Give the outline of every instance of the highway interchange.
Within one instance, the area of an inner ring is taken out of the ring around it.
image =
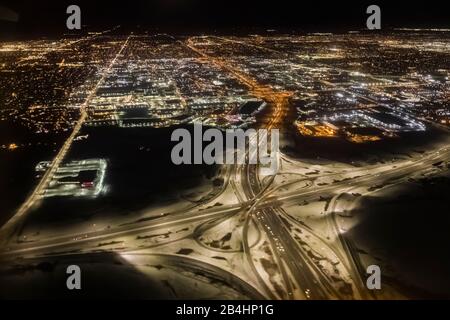
[[[298,175],[281,182],[276,176],[283,174],[283,164],[297,162],[284,154],[279,154],[280,171],[277,175],[261,177],[259,165],[228,165],[224,171],[224,182],[221,192],[204,202],[197,204],[190,209],[166,213],[147,221],[123,224],[106,229],[45,238],[35,242],[23,242],[17,233],[28,212],[39,203],[41,194],[67,153],[86,120],[86,109],[107,74],[132,38],[131,34],[125,41],[89,95],[81,109],[80,117],[72,132],[54,159],[51,166],[33,192],[9,222],[2,228],[3,244],[0,253],[2,263],[26,259],[37,259],[72,255],[101,253],[112,251],[125,255],[160,255],[172,260],[189,259],[192,264],[218,272],[227,273],[226,279],[234,272],[234,282],[248,285],[254,292],[254,296],[272,299],[370,299],[376,297],[365,288],[365,271],[351,242],[342,235],[336,216],[341,196],[357,190],[361,197],[371,193],[373,187],[404,183],[411,177],[430,170],[434,163],[450,161],[450,146],[430,151],[410,159],[327,172],[323,171],[312,175]],[[271,120],[260,127],[269,129],[281,127],[289,105],[290,92],[275,90],[267,86],[262,86],[223,59],[212,57],[196,47],[193,38],[182,43],[205,60],[232,74],[256,96],[268,102],[272,108]],[[327,197],[328,205],[325,214],[327,229],[316,232],[291,215],[283,208],[287,205],[315,201],[322,197]],[[203,233],[231,219],[240,231],[241,250],[229,250],[205,246],[201,239]],[[237,266],[220,263],[214,264],[214,259],[202,258],[202,253],[188,257],[158,249],[184,241],[193,240],[205,250],[216,251],[228,255],[238,255],[244,265],[235,273]],[[140,241],[151,235],[157,235],[167,230],[184,230],[176,236],[171,236],[152,242]],[[268,247],[276,270],[270,275],[261,264],[262,255],[267,256]],[[225,194],[234,194],[236,201],[218,206],[213,205]],[[114,247],[98,250],[101,243],[119,244]],[[333,182],[323,185],[316,183],[319,179],[334,179]],[[325,233],[334,237],[323,237]],[[297,234],[309,235],[301,238]],[[307,237],[312,243],[305,242]]]

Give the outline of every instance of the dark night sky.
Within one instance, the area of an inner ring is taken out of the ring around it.
[[[365,8],[371,4],[379,4],[382,10],[382,27],[427,26],[450,27],[450,11],[445,8],[445,1],[431,0],[416,2],[402,0],[390,1],[333,1],[267,0],[144,0],[137,1],[129,0],[124,1],[48,0],[44,1],[0,0],[0,6],[14,11],[19,15],[18,22],[1,22],[0,26],[12,32],[44,34],[65,32],[66,8],[69,4],[78,4],[82,10],[82,24],[96,28],[116,25],[131,26],[141,25],[146,27],[166,29],[170,31],[183,33],[238,29],[259,28],[263,29],[272,28],[288,30],[294,29],[323,31],[327,30],[334,31],[364,28],[366,19]]]

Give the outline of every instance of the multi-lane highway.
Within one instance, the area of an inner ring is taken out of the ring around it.
[[[228,166],[225,171],[225,182],[220,193],[204,202],[198,203],[187,209],[168,213],[144,222],[129,223],[101,230],[40,239],[39,241],[20,243],[12,241],[10,236],[29,211],[39,200],[42,193],[66,155],[87,117],[86,109],[106,77],[127,46],[131,35],[123,43],[80,109],[81,114],[72,132],[52,162],[51,166],[34,191],[14,216],[1,230],[5,241],[0,252],[0,260],[5,261],[27,258],[98,252],[99,244],[105,241],[127,243],[120,248],[112,249],[123,253],[132,252],[155,253],[159,247],[182,240],[197,239],[206,231],[239,214],[238,223],[242,224],[241,233],[242,250],[229,250],[230,254],[241,254],[246,266],[241,269],[250,270],[247,279],[250,283],[248,289],[267,298],[290,299],[352,299],[371,298],[363,286],[361,265],[351,243],[342,237],[334,213],[339,201],[339,196],[355,188],[367,188],[367,194],[372,186],[401,183],[413,174],[428,170],[437,162],[450,160],[450,147],[444,147],[413,159],[398,161],[394,163],[372,165],[352,170],[337,170],[332,173],[318,173],[314,175],[288,179],[284,182],[278,182],[275,175],[262,179],[259,165],[245,164]],[[226,59],[214,57],[198,48],[192,37],[181,44],[194,52],[202,59],[229,73],[248,88],[251,94],[267,102],[272,113],[268,122],[261,124],[262,128],[270,129],[281,128],[289,105],[290,92],[275,90],[267,85],[261,85],[241,70],[229,63]],[[326,214],[326,233],[333,233],[338,242],[332,242],[319,233],[307,228],[283,209],[285,205],[314,200],[323,195],[332,195]],[[274,285],[267,272],[263,272],[259,260],[261,253],[258,245],[251,241],[251,228],[257,228],[258,240],[266,239],[281,280],[282,290],[274,290]],[[188,230],[176,237],[168,237],[157,242],[143,244],[138,237],[174,228],[182,228]],[[217,206],[212,202],[226,191],[236,194],[236,203]],[[338,278],[318,263],[320,259],[339,264],[342,278]],[[347,175],[351,171],[352,177],[334,180],[326,185],[315,184],[319,178]],[[310,243],[293,235],[295,228],[309,235]],[[352,287],[350,291],[340,290],[336,283],[344,283]],[[209,261],[203,263],[207,269],[217,271]],[[321,245],[321,255],[315,251],[313,242]],[[196,264],[202,264],[201,258],[193,259]],[[177,254],[171,254],[169,259],[177,259]],[[220,38],[224,41],[235,41],[225,38]],[[333,86],[325,81],[321,84]],[[266,49],[276,54],[276,50]],[[267,50],[257,45],[251,45],[259,48]]]
[[[127,45],[131,36],[130,34],[126,39],[118,51],[102,74],[100,78],[87,96],[84,102],[80,107],[80,116],[75,125],[71,133],[51,163],[49,167],[33,191],[24,202],[10,220],[5,223],[0,230],[0,236],[7,241],[11,235],[15,232],[21,221],[34,205],[39,201],[41,196],[44,192],[55,173],[66,156],[75,138],[79,133],[83,125],[87,118],[87,109],[92,100],[95,96],[98,90],[113,67]]]
[[[307,187],[294,191],[278,192],[288,184],[293,184],[308,180],[313,180],[318,177],[308,177],[271,187],[266,186],[255,196],[250,200],[238,204],[212,208],[201,211],[195,210],[175,212],[144,223],[127,225],[107,230],[39,240],[35,243],[11,243],[3,249],[0,255],[2,261],[14,259],[18,257],[33,257],[74,252],[78,249],[82,252],[88,252],[98,249],[98,243],[122,238],[126,236],[135,236],[190,223],[203,223],[246,212],[249,222],[254,218],[256,224],[268,235],[277,260],[282,268],[286,283],[288,297],[297,298],[337,298],[342,297],[329,285],[327,277],[321,274],[290,235],[285,224],[280,218],[283,214],[278,208],[280,203],[296,203],[317,198],[322,194],[340,194],[352,188],[378,185],[384,182],[399,183],[407,179],[410,173],[416,173],[429,168],[438,161],[450,159],[450,148],[446,147],[424,156],[414,161],[409,160],[393,165],[378,165],[362,169],[361,174],[352,179],[333,183],[327,186],[319,186],[311,184]],[[331,251],[336,253],[354,277],[359,276],[359,270],[352,270],[354,253],[345,246],[341,247],[330,247]],[[305,297],[294,296],[293,287],[298,285],[305,289]],[[266,284],[260,284],[260,290],[268,297],[274,297],[266,291],[271,287]],[[248,245],[245,251],[248,256],[247,261],[252,261],[252,249]],[[265,275],[260,275],[260,281],[266,281]],[[332,201],[329,211],[333,211],[334,205]],[[247,237],[244,231],[243,240],[246,243]],[[139,248],[129,248],[125,250],[135,250]],[[154,247],[165,244],[161,242]]]

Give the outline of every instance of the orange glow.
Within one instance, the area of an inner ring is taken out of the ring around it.
[[[336,137],[338,133],[337,129],[335,128],[331,125],[326,123],[308,122],[296,122],[297,129],[298,129],[301,134],[305,136],[324,137]]]
[[[381,140],[381,138],[375,135],[367,135],[353,134],[349,134],[347,137],[347,138],[350,142],[357,143],[363,143],[377,141]]]
[[[10,145],[9,143],[8,150],[12,151],[18,148],[18,147],[15,143],[11,143]]]
[[[271,119],[267,126],[269,130],[275,127],[279,127],[284,116],[285,116],[289,99],[293,94],[292,92],[284,91],[276,91],[269,86],[260,84],[254,79],[234,67],[223,59],[210,56],[201,50],[197,48],[191,39],[188,39],[184,44],[189,48],[200,56],[199,60],[203,61],[207,61],[230,73],[243,84],[249,88],[251,94],[273,105],[274,109]]]

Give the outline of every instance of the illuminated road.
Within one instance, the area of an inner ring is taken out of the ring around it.
[[[330,279],[326,279],[316,265],[309,260],[307,255],[302,249],[296,241],[292,238],[284,227],[284,223],[280,219],[276,213],[276,207],[271,207],[254,212],[252,212],[253,206],[248,213],[249,217],[254,215],[258,223],[265,231],[268,237],[287,291],[287,298],[300,298],[315,299],[340,298],[340,296],[330,284]],[[286,112],[288,104],[288,100],[291,94],[286,92],[278,93],[264,88],[258,91],[259,97],[269,102],[275,107],[270,121],[266,126],[267,129],[280,128],[282,124],[282,120]],[[252,198],[261,191],[257,166],[245,165],[242,177],[248,199]],[[247,237],[248,225],[252,219],[247,219],[245,231],[243,235],[244,246],[247,250],[249,264],[253,264],[251,252],[247,242]],[[301,288],[304,294],[299,297],[294,295],[293,288]],[[252,88],[258,87],[253,83],[256,82],[247,80],[248,83],[252,84]],[[239,78],[243,78],[241,74]]]
[[[21,221],[24,217],[40,198],[40,197],[44,192],[56,171],[65,157],[73,142],[73,141],[80,131],[88,115],[87,112],[87,108],[96,94],[98,89],[104,81],[119,57],[127,45],[131,35],[124,41],[124,42],[120,49],[103,73],[101,77],[89,94],[80,108],[80,116],[71,133],[51,163],[51,164],[34,190],[25,201],[10,220],[6,222],[0,230],[0,234],[7,239],[2,240],[7,242],[9,238],[14,233],[17,227],[19,227]]]
[[[285,280],[290,281],[286,286],[286,290],[291,293],[290,298],[337,298],[341,297],[333,288],[328,285],[328,279],[315,268],[313,263],[293,240],[280,216],[286,215],[274,209],[281,203],[297,203],[304,200],[311,200],[323,193],[333,193],[337,195],[347,192],[352,188],[363,186],[368,187],[388,181],[390,184],[405,181],[411,173],[415,173],[430,168],[436,161],[450,159],[450,147],[446,147],[415,161],[406,161],[395,168],[391,165],[377,165],[362,170],[365,174],[346,181],[340,181],[328,186],[317,187],[312,185],[294,192],[285,192],[274,195],[286,184],[282,184],[274,188],[265,188],[250,201],[230,206],[214,207],[200,212],[196,210],[187,212],[172,213],[148,222],[134,225],[125,225],[121,227],[101,231],[48,239],[44,239],[36,243],[11,244],[6,250],[0,253],[0,260],[5,261],[18,257],[27,258],[43,256],[73,254],[77,252],[88,252],[98,250],[98,242],[120,239],[126,236],[134,236],[153,231],[163,230],[175,226],[182,226],[192,222],[207,222],[245,212],[252,212],[256,214],[246,214],[249,220],[256,216],[256,221],[268,234],[273,233],[274,237],[269,238],[273,242],[272,247],[285,249],[275,253],[275,257],[280,263]],[[340,247],[333,247],[329,249],[338,255],[341,261],[347,268],[356,284],[361,285],[355,278],[359,277],[358,262],[353,248],[346,243]],[[151,250],[166,243],[161,242],[153,245],[125,248],[119,252],[131,252],[135,250]],[[294,295],[293,287],[300,283],[307,293],[303,296]],[[259,283],[261,290],[268,297],[274,298],[265,284]],[[251,248],[244,248],[250,262],[252,257]],[[355,298],[364,297],[355,285]],[[329,212],[334,211],[334,199],[330,205]],[[305,181],[313,178],[300,178],[295,182]],[[340,233],[336,228],[335,232],[339,237]],[[188,232],[184,237],[190,237]],[[262,216],[259,212],[266,212]],[[292,272],[301,272],[296,275]],[[263,275],[260,281],[264,281]],[[270,226],[270,230],[265,226]]]
[[[270,130],[276,128],[280,128],[288,106],[289,99],[293,93],[276,91],[269,86],[263,86],[253,79],[239,70],[232,66],[226,60],[213,57],[195,47],[192,39],[188,39],[187,46],[206,60],[214,64],[220,68],[229,72],[238,80],[249,88],[251,94],[269,103],[273,108],[270,120],[263,128]],[[313,281],[313,277],[306,271],[302,264],[298,264],[294,261],[298,260],[297,253],[288,251],[289,258],[278,255],[277,249],[274,249],[275,257],[286,286],[291,289],[290,280],[284,267],[285,263],[288,267],[290,273],[296,276],[302,277],[301,282]],[[246,164],[240,165],[236,168],[240,173],[242,187],[247,199],[253,199],[257,194],[261,192],[261,187],[258,179],[258,166]],[[256,274],[260,283],[265,287],[267,294],[271,295],[271,290],[269,290],[262,277],[258,275],[252,259],[252,254],[247,239],[247,232],[251,219],[248,218],[254,213],[250,210],[247,215],[246,221],[243,234],[244,250],[247,256],[247,260]],[[269,209],[260,211],[259,215],[264,215],[267,220],[273,218],[273,212]],[[275,230],[282,226],[273,221],[268,222]],[[269,235],[272,248],[277,248],[279,247],[273,238]],[[293,298],[293,294],[289,288],[288,293],[289,298]],[[292,247],[286,243],[285,247]],[[317,285],[311,290],[316,290]],[[278,231],[283,233],[283,229]]]
[[[253,205],[248,212],[243,236],[244,250],[249,262],[256,274],[257,271],[253,261],[251,249],[248,244],[247,237],[248,228],[252,220],[250,216],[255,216],[259,225],[263,228],[268,236],[276,262],[283,279],[288,298],[327,299],[344,298],[332,285],[333,279],[327,277],[309,257],[299,244],[290,235],[279,215],[279,208],[275,206],[256,210]],[[257,82],[232,66],[225,60],[212,57],[195,47],[194,42],[190,38],[188,46],[207,60],[234,75],[237,79],[250,88],[252,94],[272,104],[274,108],[271,122],[265,127],[270,129],[281,126],[281,120],[289,98],[289,93],[277,93],[273,90],[264,86],[259,87]],[[237,168],[241,176],[241,184],[248,200],[265,196],[260,194],[261,188],[257,165],[245,165]],[[344,250],[339,253],[343,264],[347,266],[347,270],[352,277],[355,298],[363,298],[361,287],[360,274],[361,270],[355,270],[354,254],[345,243],[341,243]],[[383,172],[383,179],[388,179],[415,171],[415,167],[427,166],[431,163],[418,163],[398,169],[390,169]],[[244,42],[220,38],[225,41],[235,42],[242,44],[277,53],[277,51]],[[327,188],[312,190],[310,194],[314,195],[318,192],[328,191],[332,192],[337,186]],[[372,176],[361,179],[361,183],[374,183],[377,179]],[[332,88],[348,91],[322,79],[321,83]],[[301,288],[304,294],[294,298],[293,287]],[[377,102],[358,93],[358,97],[373,104]],[[266,284],[262,284],[267,294],[273,298],[271,291]],[[305,196],[293,191],[297,199]],[[352,180],[343,184],[354,184],[360,182]],[[278,200],[287,200],[290,196],[278,197]],[[263,276],[258,276],[259,282],[264,282]],[[343,241],[342,237],[338,236],[339,240]],[[431,158],[431,162],[436,160]],[[324,242],[324,246],[328,245]],[[329,248],[334,252],[333,248]]]
[[[110,30],[106,30],[89,36],[65,43],[57,47],[51,47],[46,50],[43,51],[36,55],[32,55],[32,56],[20,59],[18,62],[21,63],[31,60],[40,59],[44,57],[50,53],[56,51],[72,46],[81,42],[89,41],[90,40],[100,37],[100,36],[111,32],[119,28],[119,26],[116,26]]]
[[[209,201],[210,207],[200,210],[197,205],[190,209],[168,213],[147,222],[131,223],[105,230],[74,234],[40,240],[34,243],[7,243],[0,254],[0,260],[7,261],[19,258],[33,258],[41,256],[57,256],[76,253],[89,253],[98,250],[100,241],[115,241],[124,242],[123,248],[110,249],[125,254],[135,254],[135,251],[144,252],[176,241],[199,238],[203,232],[234,216],[240,217],[243,222],[242,239],[243,261],[247,262],[251,274],[249,278],[257,280],[253,284],[266,298],[281,299],[361,299],[372,298],[365,289],[362,277],[362,268],[353,246],[342,235],[337,224],[335,213],[341,195],[347,193],[356,188],[370,188],[377,185],[387,184],[391,185],[404,182],[413,174],[430,169],[437,161],[448,161],[450,157],[450,147],[445,147],[414,160],[405,160],[392,164],[378,164],[352,170],[321,174],[309,177],[304,176],[275,185],[275,176],[261,178],[258,165],[235,165],[227,167],[224,186],[220,194],[231,188],[239,203],[214,207],[211,198]],[[255,80],[222,58],[212,57],[195,46],[195,39],[191,38],[184,42],[179,42],[198,54],[203,61],[207,61],[232,75],[249,89],[249,93],[269,103],[272,113],[268,122],[262,126],[267,129],[281,128],[289,104],[290,92],[278,91],[268,86],[259,85]],[[282,206],[289,204],[296,204],[316,199],[323,194],[334,195],[325,214],[328,231],[333,232],[338,242],[332,243],[321,235],[309,230],[292,216],[285,212]],[[65,157],[86,118],[86,108],[102,82],[127,44],[129,37],[124,44],[89,96],[81,109],[81,116],[72,133],[53,161],[51,166],[34,192],[8,224],[16,227],[19,221],[37,201],[54,173]],[[301,242],[293,236],[293,226],[302,230],[323,247],[324,259],[339,261],[345,274],[349,275],[352,289],[352,293],[340,292],[335,285],[335,280],[320,267],[312,253],[312,245]],[[266,274],[263,274],[258,266],[258,249],[250,239],[251,227],[257,228],[258,234],[266,237],[282,282],[284,292],[276,293]],[[138,243],[137,238],[148,233],[175,227],[182,228],[193,224],[197,226],[173,239],[169,237],[156,243]],[[339,176],[350,171],[358,176],[322,186],[313,184],[318,178]],[[288,191],[288,187],[299,185],[306,182],[304,186]],[[323,80],[322,84],[336,88],[332,83]],[[194,261],[206,268],[209,262]],[[284,187],[287,191],[281,192]]]

